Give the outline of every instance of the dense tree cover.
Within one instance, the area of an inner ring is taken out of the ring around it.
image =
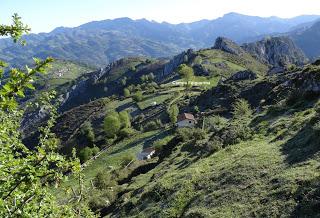
[[[127,129],[130,129],[131,125],[131,120],[130,116],[127,111],[122,111],[119,113],[115,111],[108,111],[107,114],[104,119],[104,130],[108,138],[114,138],[120,134],[121,136],[130,135],[130,131]]]
[[[25,89],[34,89],[32,84],[35,74],[39,73],[43,73],[53,59],[48,57],[45,61],[35,59],[35,68],[26,67],[25,71],[18,69],[11,69],[9,72],[9,77],[0,89],[0,143],[1,147],[0,154],[0,217],[69,217],[84,216],[89,217],[93,215],[85,204],[83,204],[83,197],[81,193],[75,198],[69,199],[67,204],[59,205],[54,196],[48,191],[53,185],[59,186],[60,182],[64,179],[67,172],[73,172],[80,175],[81,168],[78,160],[74,158],[68,159],[58,153],[59,141],[51,130],[55,122],[57,115],[56,105],[53,105],[49,102],[55,97],[54,92],[43,95],[35,106],[45,108],[49,115],[48,120],[46,125],[39,128],[40,135],[38,144],[34,146],[34,150],[29,150],[22,142],[22,137],[19,129],[24,110],[18,106],[17,97],[24,97]],[[23,34],[29,31],[29,27],[23,24],[19,16],[15,13],[12,25],[0,25],[0,36],[11,36],[14,42],[19,42],[24,43],[20,38]],[[3,68],[7,66],[4,62],[0,62],[1,72],[2,77]]]

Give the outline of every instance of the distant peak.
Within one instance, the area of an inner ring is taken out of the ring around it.
[[[246,16],[244,15],[239,13],[233,12],[229,12],[231,13],[224,14],[223,18],[224,17],[233,17],[242,16]]]
[[[122,18],[117,18],[113,20],[115,21],[132,21],[132,19],[128,17],[120,17]]]

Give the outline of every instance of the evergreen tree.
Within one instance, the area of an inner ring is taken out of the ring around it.
[[[177,118],[179,113],[179,109],[177,105],[175,104],[173,105],[171,105],[168,111],[168,113],[171,123],[174,124],[177,122]]]

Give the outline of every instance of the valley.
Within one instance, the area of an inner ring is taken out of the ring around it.
[[[320,217],[320,64],[318,43],[319,15],[300,16],[288,19],[273,17],[264,18],[233,13],[229,13],[217,19],[178,24],[160,23],[143,19],[118,18],[113,20],[95,21],[72,28],[59,27],[49,33],[23,35],[27,28],[14,16],[12,26],[0,25],[0,35],[11,36],[16,42],[11,39],[0,39],[0,59],[9,63],[0,62],[1,75],[0,86],[0,194],[0,217],[200,217]],[[47,60],[34,59],[34,65],[29,62],[33,55]],[[28,42],[25,48],[22,44],[21,38]]]

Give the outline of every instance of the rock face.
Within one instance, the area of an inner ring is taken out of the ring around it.
[[[245,71],[240,71],[236,73],[229,78],[229,80],[237,81],[244,80],[253,80],[257,78],[257,74],[249,70],[243,70]]]
[[[300,66],[308,62],[307,58],[304,54],[301,49],[298,48],[290,38],[286,37],[269,37],[257,42],[250,43],[242,45],[242,48],[260,61],[269,65],[274,68],[283,68],[283,69],[287,66],[291,64],[299,65]],[[276,71],[279,72],[279,70]]]
[[[168,75],[172,73],[178,66],[184,63],[186,63],[195,55],[192,49],[190,49],[188,50],[183,52],[175,56],[166,64],[165,65],[163,69],[162,75],[163,77]]]
[[[232,40],[222,37],[218,37],[215,42],[214,46],[211,48],[216,49],[218,49],[232,54],[239,55],[243,54],[244,52],[244,50],[234,42]]]
[[[91,97],[88,91],[91,88],[97,84],[101,78],[107,77],[109,73],[110,74],[111,70],[117,67],[122,65],[125,60],[124,59],[120,59],[120,60],[113,62],[109,64],[105,67],[91,73],[91,75],[87,80],[79,81],[76,85],[72,86],[70,90],[63,96],[63,101],[60,107],[61,112],[71,108],[70,107],[69,102],[76,99],[79,104],[87,102],[84,100]]]

